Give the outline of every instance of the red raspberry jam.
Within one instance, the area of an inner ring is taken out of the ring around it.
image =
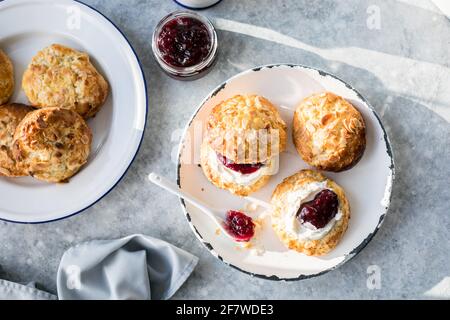
[[[226,167],[234,171],[238,172],[242,174],[250,174],[255,172],[261,168],[264,165],[260,163],[250,164],[238,164],[226,158],[225,156],[218,154],[218,158],[221,163]]]
[[[241,242],[249,242],[254,235],[254,230],[255,226],[253,222],[252,218],[239,211],[235,211],[229,210],[226,216],[225,227],[229,232],[235,239],[236,241]]]
[[[179,17],[169,21],[163,26],[158,38],[157,43],[163,59],[166,63],[176,67],[188,67],[196,65],[203,61],[208,55],[211,49],[211,38],[208,30],[205,24],[199,20],[191,17]]]
[[[313,200],[302,204],[297,214],[297,219],[299,219],[300,223],[304,223],[308,222],[318,229],[320,229],[324,227],[334,218],[338,211],[339,202],[336,193],[329,189],[325,189],[318,193]]]
[[[161,20],[156,27],[153,34],[152,47],[154,56],[159,65],[168,75],[179,80],[194,80],[206,74],[211,68],[216,59],[218,48],[217,34],[213,25],[208,19],[196,13],[188,11],[177,11],[168,15]]]

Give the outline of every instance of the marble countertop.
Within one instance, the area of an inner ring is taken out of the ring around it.
[[[218,63],[206,77],[193,82],[177,82],[160,71],[152,57],[150,41],[153,28],[161,17],[179,7],[172,0],[89,0],[85,1],[109,17],[127,36],[142,61],[148,85],[150,103],[149,116],[143,144],[136,159],[122,182],[101,201],[83,213],[65,220],[43,225],[22,225],[0,222],[0,278],[20,282],[38,281],[47,290],[55,292],[56,271],[63,252],[71,246],[90,239],[121,237],[133,233],[142,233],[163,239],[197,255],[200,259],[198,267],[176,295],[176,299],[233,298],[237,299],[394,298],[450,298],[450,160],[450,22],[429,0],[356,0],[342,1],[320,0],[224,0],[219,5],[201,12],[213,20],[218,28],[221,46]],[[177,146],[181,132],[199,102],[218,84],[237,73],[251,67],[278,62],[300,63],[320,68],[335,74],[353,85],[368,99],[380,115],[392,142],[397,172],[390,211],[380,231],[360,254],[338,269],[319,277],[297,282],[274,282],[251,277],[227,266],[215,258],[204,248],[191,231],[176,198],[147,182],[147,173],[155,171],[175,179],[176,165],[170,158]],[[373,271],[379,272],[380,286],[368,286]]]

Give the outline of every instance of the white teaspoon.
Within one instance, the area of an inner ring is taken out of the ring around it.
[[[153,183],[158,186],[182,198],[186,201],[190,203],[195,206],[209,216],[226,235],[235,241],[236,240],[232,234],[225,228],[226,212],[229,210],[215,209],[209,207],[201,201],[188,193],[182,190],[174,183],[167,179],[153,172],[148,175],[148,179]]]

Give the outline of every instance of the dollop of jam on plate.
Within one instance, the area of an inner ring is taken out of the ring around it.
[[[192,17],[179,17],[169,20],[162,28],[157,40],[157,44],[162,56],[162,59],[168,64],[175,67],[188,67],[197,65],[206,59],[210,52],[211,48],[211,38],[207,26],[201,21]]]
[[[317,194],[314,199],[301,205],[297,213],[297,218],[301,224],[309,223],[317,229],[324,228],[336,215],[338,211],[339,204],[338,197],[334,191],[328,189],[324,189]]]
[[[241,242],[246,242],[250,241],[254,234],[255,225],[251,217],[248,216],[241,212],[237,211],[229,210],[226,215],[225,225],[225,229],[231,234],[236,241]]]
[[[234,171],[238,172],[242,174],[250,174],[255,172],[260,169],[263,165],[262,163],[246,164],[238,164],[228,159],[224,156],[220,154],[216,154],[220,162],[226,167]]]

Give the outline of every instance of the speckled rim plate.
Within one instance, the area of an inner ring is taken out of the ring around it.
[[[394,162],[388,137],[379,117],[367,101],[351,86],[332,74],[308,66],[289,64],[273,64],[259,67],[245,71],[231,78],[214,89],[199,106],[186,127],[184,136],[180,143],[177,175],[179,186],[215,207],[234,209],[243,209],[248,202],[210,184],[204,176],[197,161],[202,137],[194,134],[194,127],[202,127],[213,106],[222,101],[239,93],[256,94],[264,95],[276,105],[285,107],[279,109],[290,130],[294,108],[302,99],[310,94],[327,90],[340,95],[352,102],[360,111],[365,119],[367,130],[367,145],[365,153],[360,162],[352,169],[341,173],[324,173],[345,188],[352,210],[352,215],[348,230],[337,247],[325,257],[311,257],[286,249],[278,239],[270,226],[270,218],[266,218],[263,229],[257,236],[253,249],[245,249],[229,240],[226,236],[216,233],[216,226],[197,209],[181,200],[182,208],[191,228],[196,236],[211,253],[226,264],[250,275],[272,280],[300,280],[317,276],[332,270],[347,262],[364,248],[373,237],[380,227],[388,210],[395,173]],[[256,198],[268,202],[272,191],[284,178],[300,170],[308,167],[297,154],[290,138],[287,151],[280,157],[280,170],[263,189],[251,195]],[[262,212],[249,212],[254,218]]]
[[[0,2],[0,22],[9,28],[0,28],[0,46],[11,58],[15,67],[16,87],[11,101],[27,103],[27,99],[22,90],[20,84],[23,72],[37,51],[53,43],[60,43],[88,53],[93,63],[107,79],[110,85],[110,94],[105,104],[95,118],[88,121],[94,136],[91,155],[86,166],[66,184],[51,184],[40,182],[29,177],[12,179],[0,178],[0,193],[3,199],[0,205],[0,219],[11,222],[22,223],[41,223],[54,221],[80,213],[97,202],[116,186],[126,172],[137,154],[142,140],[145,127],[148,107],[145,77],[136,53],[122,32],[105,16],[91,7],[81,2],[69,0],[6,0]]]

